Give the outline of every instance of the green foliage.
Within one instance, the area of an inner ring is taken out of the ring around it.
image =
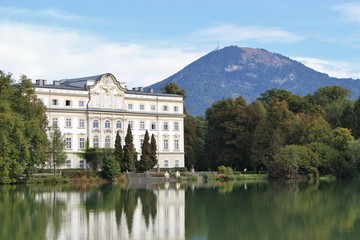
[[[279,152],[274,157],[274,161],[269,164],[268,169],[268,173],[270,177],[283,178],[291,178],[298,177],[298,175],[308,176],[312,176],[317,177],[318,173],[317,167],[319,166],[319,156],[316,154],[309,148],[305,146],[297,145],[288,145],[281,148]]]
[[[118,162],[116,161],[115,157],[111,156],[112,157],[106,157],[103,159],[103,163],[102,172],[105,177],[106,178],[114,182],[119,175],[120,171],[120,167]]]
[[[84,159],[92,166],[93,170],[98,170],[102,168],[103,164],[103,160],[107,158],[115,156],[114,155],[114,153],[112,149],[106,148],[86,148],[84,153],[81,154]]]
[[[64,150],[66,144],[64,139],[59,128],[56,126],[50,128],[49,137],[50,144],[49,149],[49,153],[51,157],[52,165],[53,163],[54,173],[56,170],[56,166],[59,166],[64,164],[66,160],[66,154]]]
[[[15,84],[10,74],[6,74],[0,71],[0,183],[7,183],[16,182],[18,177],[24,174],[30,175],[34,171],[35,167],[45,164],[47,157],[47,149],[49,144],[46,133],[47,121],[44,105],[36,98],[31,82],[26,76],[22,76],[19,83]]]
[[[115,147],[114,145],[115,149],[114,152],[115,158],[119,165],[120,169],[122,168],[123,160],[123,149],[121,141],[121,138],[119,132],[117,132],[115,142]]]
[[[233,169],[231,167],[227,167],[222,165],[223,166],[219,166],[218,169],[218,173],[228,175],[233,174]]]
[[[205,149],[206,123],[205,119],[201,117],[194,117],[190,115],[187,115],[184,120],[184,133],[185,137],[184,141],[185,147],[185,164],[187,168],[191,168],[193,166],[200,170],[207,170],[210,164],[206,160],[205,155],[204,157]]]
[[[132,132],[130,126],[131,125],[128,125],[127,132],[125,139],[125,144],[123,149],[124,153],[123,158],[123,162],[121,170],[124,171],[128,171],[132,172],[135,171],[135,167],[136,153],[135,148],[133,143],[133,139]]]
[[[150,169],[152,163],[150,155],[151,155],[151,147],[149,141],[149,135],[147,130],[146,130],[143,143],[141,148],[142,154],[141,152],[140,160],[138,164],[138,169],[137,167],[138,172],[144,172]]]
[[[156,140],[154,134],[152,134],[150,144],[150,153],[149,158],[150,156],[150,168],[154,168],[157,164],[158,163],[157,156],[157,145]]]
[[[177,94],[183,96],[185,99],[186,97],[186,91],[180,88],[176,83],[170,82],[168,83],[162,87],[161,88],[161,89],[163,93],[172,94]]]

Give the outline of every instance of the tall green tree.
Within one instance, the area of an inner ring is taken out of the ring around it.
[[[102,172],[106,178],[112,181],[113,182],[115,181],[117,176],[118,176],[120,171],[120,167],[118,162],[113,155],[112,157],[106,157],[103,159],[103,163]]]
[[[186,91],[180,88],[176,83],[170,82],[168,83],[162,87],[161,88],[161,89],[163,93],[172,94],[177,94],[183,96],[185,99],[186,97]]]
[[[119,132],[117,132],[115,142],[115,146],[114,144],[115,150],[114,149],[115,160],[118,162],[120,169],[121,170],[123,162],[123,149],[121,141],[121,138]]]
[[[150,169],[151,165],[151,157],[150,159],[151,152],[151,148],[149,140],[149,135],[147,130],[146,130],[143,143],[141,149],[141,153],[140,160],[138,164],[138,169],[136,169],[140,172],[144,172]]]
[[[44,164],[47,159],[47,150],[49,143],[46,133],[47,121],[44,105],[36,97],[31,81],[23,76],[17,84],[11,79],[11,74],[6,74],[0,71],[0,182],[5,183],[15,182],[18,176],[25,174],[29,175],[34,171],[35,167]]]
[[[133,138],[131,129],[130,125],[128,125],[126,137],[125,135],[125,144],[123,149],[124,153],[123,158],[123,166],[122,170],[125,171],[132,171],[132,173],[135,169],[135,162],[134,158],[136,157],[136,153],[135,148],[133,142]]]
[[[64,150],[66,145],[66,143],[60,130],[58,127],[55,126],[50,128],[49,137],[50,144],[49,149],[49,153],[51,157],[51,164],[53,164],[54,173],[54,175],[56,171],[56,167],[64,164],[66,160],[66,154]]]
[[[158,163],[157,154],[157,145],[156,140],[154,134],[151,135],[150,148],[150,168],[154,168]]]
[[[193,166],[199,170],[206,170],[209,168],[209,164],[205,155],[205,146],[206,126],[206,122],[204,118],[199,116],[193,117],[195,116],[187,115],[184,119],[184,132],[185,140],[184,138],[185,151],[186,155],[185,156],[185,165],[188,169]]]

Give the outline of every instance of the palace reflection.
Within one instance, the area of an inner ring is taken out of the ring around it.
[[[180,189],[180,185],[167,185],[149,189],[126,189],[114,186],[106,186],[96,187],[82,191],[60,191],[35,193],[35,201],[38,203],[46,203],[49,207],[50,213],[47,220],[46,239],[171,239],[185,239],[185,189]]]

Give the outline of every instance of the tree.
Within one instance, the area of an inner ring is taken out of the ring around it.
[[[188,114],[184,119],[184,134],[185,138],[184,140],[185,150],[186,156],[185,154],[185,159],[186,167],[189,168],[193,166],[200,170],[207,170],[210,164],[204,161],[208,159],[204,157],[205,151],[205,144],[206,128],[206,124],[205,119],[199,116],[195,117]]]
[[[150,156],[151,154],[151,150],[149,140],[149,135],[147,130],[146,130],[143,143],[141,149],[141,155],[140,160],[138,166],[139,166],[138,169],[139,172],[144,172],[150,169],[151,165],[151,160]]]
[[[162,87],[161,88],[161,89],[163,93],[172,94],[176,94],[180,95],[184,97],[185,100],[186,96],[186,91],[180,88],[176,83],[170,82],[168,83]]]
[[[131,129],[130,125],[128,125],[126,137],[125,135],[125,145],[123,149],[124,153],[123,158],[123,166],[122,170],[125,171],[134,171],[135,169],[135,163],[134,158],[136,157],[135,153],[136,154],[135,148],[133,142],[133,138]]]
[[[103,163],[102,172],[105,177],[110,180],[114,182],[120,171],[120,167],[118,162],[113,155],[112,157],[106,157],[103,159]]]
[[[150,144],[150,168],[154,168],[157,164],[158,163],[157,156],[157,145],[156,140],[154,134],[152,134]]]
[[[36,166],[40,166],[46,162],[48,156],[47,151],[49,144],[46,132],[47,122],[44,105],[36,97],[31,82],[26,76],[22,76],[19,83],[15,83],[11,78],[11,74],[6,74],[0,71],[0,182],[5,183],[16,182],[18,177],[24,174],[30,175],[34,170]]]
[[[271,163],[268,169],[269,171],[269,176],[273,177],[288,178],[293,178],[299,175],[308,176],[310,175],[316,177],[318,176],[318,172],[317,168],[319,165],[319,156],[310,149],[305,146],[297,145],[289,145],[282,147],[278,153],[274,155],[274,162]]]
[[[123,162],[123,149],[121,141],[121,138],[119,132],[117,132],[115,142],[115,146],[114,144],[115,150],[114,149],[115,160],[118,162],[119,166],[120,170],[121,170]]]
[[[56,166],[62,165],[65,163],[66,159],[66,154],[64,150],[66,144],[64,139],[59,128],[55,126],[54,126],[50,128],[49,138],[50,142],[49,151],[51,158],[54,170],[54,175],[56,171]]]

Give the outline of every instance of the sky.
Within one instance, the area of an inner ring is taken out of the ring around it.
[[[0,69],[7,73],[12,73],[14,79],[19,79],[23,74],[32,79],[47,79],[48,81],[98,75],[104,73],[112,73],[129,88],[139,86],[147,86],[162,80],[176,73],[192,62],[216,49],[232,45],[243,47],[262,48],[291,58],[301,62],[307,66],[335,77],[360,79],[360,1],[322,0],[305,0],[301,1],[287,0],[217,0],[134,0],[130,1],[114,0],[95,1],[65,0],[0,0]]]

